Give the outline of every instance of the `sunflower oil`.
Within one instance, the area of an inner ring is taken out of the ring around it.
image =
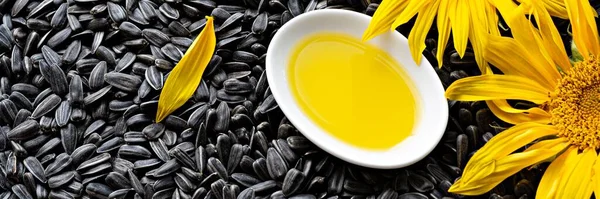
[[[338,33],[318,33],[307,37],[301,41],[292,52],[288,74],[289,83],[295,99],[304,113],[322,129],[341,141],[360,148],[375,150],[384,150],[392,147],[399,143],[410,135],[415,125],[418,107],[412,83],[397,61],[386,52],[349,35]]]

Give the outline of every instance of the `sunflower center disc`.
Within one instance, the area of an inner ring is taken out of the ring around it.
[[[577,146],[581,149],[589,148],[600,149],[600,136],[599,132],[600,128],[600,61],[592,56],[590,59],[576,63],[571,72],[563,76],[556,89],[557,96],[550,102],[549,106],[552,117],[551,122],[559,129],[559,135],[568,139],[570,143]]]

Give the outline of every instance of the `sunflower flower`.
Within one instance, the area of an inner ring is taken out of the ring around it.
[[[498,24],[499,19],[497,11],[504,17],[514,9],[517,5],[511,0],[383,0],[375,13],[368,27],[363,36],[363,40],[368,40],[386,31],[393,30],[397,27],[408,22],[412,18],[417,15],[415,23],[408,37],[409,46],[413,59],[419,64],[421,60],[421,54],[425,47],[425,38],[437,15],[438,42],[436,55],[440,68],[443,63],[443,55],[452,30],[454,46],[461,58],[464,56],[467,46],[468,41],[470,41],[474,51],[475,58],[482,72],[486,68],[487,64],[483,59],[483,45],[487,42],[487,34],[500,35]],[[567,13],[562,0],[541,0],[546,8],[552,16],[563,18],[567,18]]]
[[[491,74],[464,78],[456,81],[445,91],[448,99],[467,101],[485,100],[493,113],[501,119],[515,125],[495,136],[472,156],[467,164],[461,177],[450,187],[449,192],[466,195],[478,195],[489,191],[508,177],[527,167],[544,162],[551,161],[542,178],[537,189],[536,198],[590,198],[593,193],[600,194],[600,158],[597,153],[600,146],[600,45],[598,32],[594,17],[595,13],[587,0],[565,0],[565,5],[572,25],[574,42],[581,53],[583,60],[571,65],[562,41],[547,9],[536,0],[530,0],[519,5],[507,20],[512,27],[513,38],[490,36],[483,57],[500,70],[503,74]],[[527,110],[517,109],[508,104],[507,100],[529,101],[537,105]],[[531,14],[535,19],[536,29],[524,14]]]

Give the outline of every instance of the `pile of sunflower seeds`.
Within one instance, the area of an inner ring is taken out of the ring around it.
[[[497,121],[483,103],[450,102],[451,114],[448,130],[439,146],[427,158],[408,168],[393,170],[373,170],[345,163],[320,150],[298,132],[282,113],[269,90],[264,69],[265,53],[271,37],[284,24],[295,16],[318,9],[346,9],[373,15],[380,1],[352,0],[38,0],[0,0],[0,169],[0,198],[215,198],[219,199],[250,198],[457,198],[461,197],[447,192],[472,153],[499,131]],[[165,79],[205,24],[207,15],[214,16],[217,38],[217,48],[192,99],[161,123],[154,123],[158,97]],[[487,195],[491,198],[525,198],[533,196],[534,184],[539,178],[539,170],[533,169],[510,178]],[[436,70],[446,86],[456,79],[477,74],[471,53],[464,59],[458,58],[456,52],[447,52],[448,65]],[[427,58],[434,64],[435,40],[428,40]],[[398,29],[406,30],[410,25]]]

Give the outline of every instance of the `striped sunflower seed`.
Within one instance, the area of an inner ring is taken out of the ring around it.
[[[40,129],[39,124],[36,120],[27,120],[14,128],[7,133],[7,138],[11,140],[24,140],[32,137],[36,135]]]
[[[171,5],[167,3],[163,3],[159,8],[160,13],[166,17],[170,19],[175,20],[179,19],[180,15],[179,11],[171,6]]]
[[[41,61],[39,66],[40,70],[40,72],[44,78],[44,80],[48,82],[53,92],[59,95],[63,95],[68,92],[68,88],[67,79],[65,74],[59,66],[58,64],[53,64],[51,65],[45,62],[46,61]],[[56,63],[58,63],[58,60],[56,60]]]
[[[132,92],[136,91],[136,90],[142,82],[142,81],[139,77],[122,73],[116,72],[109,72],[104,75],[104,78],[105,82],[121,90],[128,92]]]
[[[69,121],[71,113],[72,110],[71,105],[68,101],[62,101],[55,112],[55,116],[56,122],[59,127],[63,127],[66,126]]]
[[[126,11],[122,6],[112,2],[107,2],[107,7],[109,16],[112,20],[113,21],[118,23],[122,22],[127,19],[127,15]]]
[[[84,144],[75,149],[71,154],[70,157],[72,157],[72,161],[74,165],[78,165],[83,162],[87,160],[92,157],[97,148],[96,145],[92,144]]]
[[[159,30],[150,28],[148,28],[143,30],[142,29],[142,34],[146,40],[147,40],[152,44],[156,46],[162,46],[169,42],[170,40],[169,36]]]
[[[25,158],[23,162],[24,165],[30,173],[40,181],[40,182],[45,183],[46,183],[47,180],[46,175],[44,171],[44,169],[42,165],[38,159],[34,157],[30,156],[26,158]]]
[[[62,57],[62,63],[66,65],[70,65],[74,64],[81,51],[82,47],[81,41],[79,40],[75,40],[69,45],[65,51],[65,52]]]
[[[75,176],[75,173],[71,171],[67,171],[69,172],[64,172],[60,174],[48,178],[48,186],[51,188],[57,188],[67,184],[71,182]]]
[[[146,70],[145,75],[146,80],[151,87],[155,90],[161,90],[163,86],[164,82],[162,71],[161,73],[156,66],[151,66]]]

